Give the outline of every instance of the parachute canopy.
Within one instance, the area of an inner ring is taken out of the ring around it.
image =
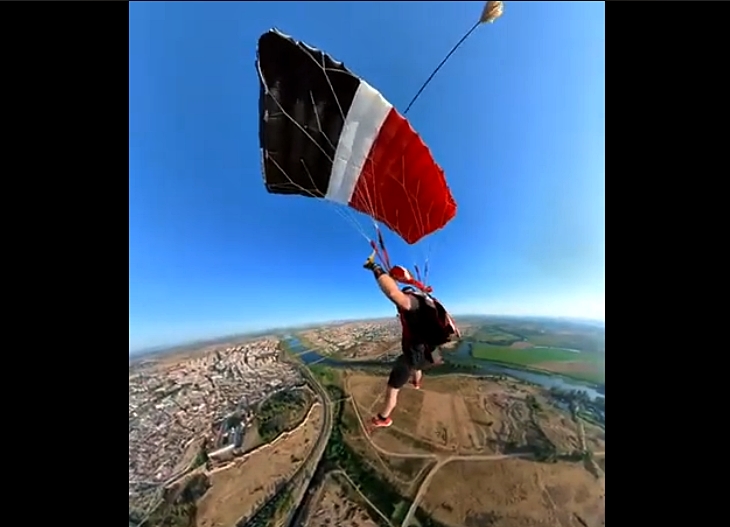
[[[410,244],[443,227],[456,215],[456,204],[446,183],[443,170],[436,164],[429,149],[403,116],[374,88],[325,53],[295,40],[274,29],[258,38],[257,67],[260,79],[259,120],[259,136],[266,190],[275,194],[292,194],[321,198],[349,206],[383,223]]]

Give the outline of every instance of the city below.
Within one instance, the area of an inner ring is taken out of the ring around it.
[[[475,318],[461,321],[462,340],[442,349],[447,363],[427,375],[421,392],[405,387],[393,417],[394,427],[369,434],[366,424],[383,393],[389,361],[400,352],[400,325],[395,317],[382,320],[344,323],[302,330],[283,337],[267,335],[129,358],[129,525],[149,527],[248,527],[268,525],[353,526],[452,526],[474,524],[493,506],[505,520],[487,525],[531,525],[522,515],[509,522],[509,498],[500,509],[476,496],[461,508],[437,488],[458,488],[462,480],[474,485],[503,487],[505,480],[493,480],[497,466],[526,481],[554,481],[545,488],[565,488],[564,504],[536,505],[531,513],[557,519],[545,525],[570,525],[557,520],[569,511],[583,525],[598,525],[604,516],[605,440],[605,411],[603,391],[604,329],[566,321],[544,324],[529,320]],[[462,460],[472,463],[468,473],[452,474]],[[313,363],[304,358],[310,349],[317,352]]]
[[[164,361],[151,367],[140,366],[130,368],[129,385],[129,486],[130,504],[137,498],[145,495],[150,483],[156,484],[173,480],[185,471],[187,462],[198,453],[197,443],[214,442],[221,425],[229,415],[238,412],[250,417],[250,409],[276,391],[302,383],[301,373],[289,363],[279,360],[278,341],[270,338],[263,338],[252,342],[213,350],[205,355],[191,357],[167,366]]]

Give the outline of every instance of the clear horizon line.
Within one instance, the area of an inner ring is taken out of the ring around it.
[[[338,323],[387,319],[392,317],[388,316],[357,318],[350,318],[336,319],[299,324],[288,326],[284,325],[261,329],[244,331],[216,336],[196,338],[189,340],[143,347],[134,349],[129,348],[129,356],[147,352],[162,351],[169,349],[197,344],[215,343],[217,341],[229,338],[242,337],[249,335],[260,334],[270,332],[275,332],[286,329],[294,329],[303,328],[320,324],[324,325]],[[605,318],[595,318],[561,315],[516,314],[480,313],[454,313],[454,318],[471,316],[488,317],[536,318],[557,319],[566,319],[605,324]]]

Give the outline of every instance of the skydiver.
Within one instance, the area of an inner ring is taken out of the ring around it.
[[[392,425],[391,414],[396,406],[399,391],[409,380],[417,390],[421,388],[423,369],[443,362],[436,352],[436,347],[449,341],[452,335],[459,336],[458,331],[451,318],[440,303],[424,292],[422,285],[412,279],[409,272],[400,266],[394,266],[388,274],[376,261],[374,252],[366,261],[363,267],[373,272],[379,287],[386,297],[396,306],[402,327],[401,349],[402,353],[396,360],[392,368],[387,382],[382,410],[372,418],[372,426],[377,427],[387,427]],[[421,287],[406,286],[401,289],[397,282],[415,284]]]

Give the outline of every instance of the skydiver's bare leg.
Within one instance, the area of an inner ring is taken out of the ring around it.
[[[422,370],[414,370],[413,375],[413,383],[418,386],[420,386],[422,379],[423,374]]]
[[[384,396],[384,402],[381,412],[373,418],[373,425],[377,427],[386,426],[390,426],[392,423],[390,416],[397,404],[399,390],[407,383],[411,372],[407,361],[404,355],[400,355],[396,360],[390,373],[387,384]]]
[[[395,408],[397,404],[399,389],[394,388],[390,386],[387,386],[385,394],[385,399],[384,404],[380,413],[379,412],[379,417],[387,419]]]

